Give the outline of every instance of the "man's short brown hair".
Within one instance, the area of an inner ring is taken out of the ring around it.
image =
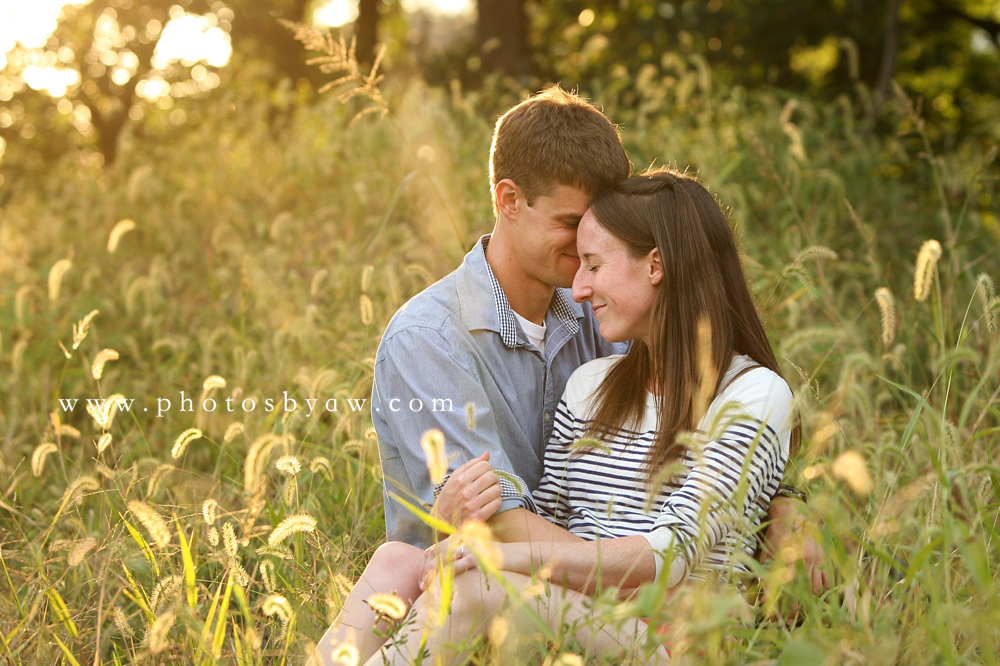
[[[558,185],[574,187],[593,193],[630,175],[631,166],[615,126],[595,107],[577,95],[564,91],[557,85],[527,99],[507,111],[496,123],[490,153],[490,185],[495,197],[495,183],[508,178],[520,187],[529,205],[533,205],[537,197],[547,195]]]

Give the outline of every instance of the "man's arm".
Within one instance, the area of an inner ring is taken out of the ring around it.
[[[385,341],[375,367],[375,388],[373,395],[372,415],[379,437],[395,444],[391,459],[382,459],[387,491],[397,494],[408,501],[415,499],[430,506],[435,500],[426,457],[420,445],[422,435],[429,429],[438,428],[444,435],[448,469],[452,470],[485,452],[489,452],[492,464],[498,469],[511,470],[511,463],[500,443],[499,431],[480,377],[469,354],[461,345],[433,328],[411,325]],[[474,403],[477,411],[476,428],[469,430],[463,406]],[[502,511],[522,505],[517,499],[503,500],[498,510]],[[389,470],[395,467],[402,470],[404,478],[393,478]],[[427,546],[431,536],[430,530],[424,530],[427,536],[421,545]],[[393,525],[387,525],[390,534],[400,531]],[[420,521],[413,515],[412,522]]]

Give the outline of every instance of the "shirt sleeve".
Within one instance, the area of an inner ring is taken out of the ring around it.
[[[423,434],[430,429],[440,429],[444,435],[449,473],[468,460],[487,451],[491,453],[490,462],[495,469],[513,472],[509,458],[501,444],[497,425],[478,370],[460,344],[432,328],[411,325],[385,341],[375,367],[372,414],[378,437],[387,494],[393,492],[408,501],[416,500],[428,507],[434,503],[434,486],[431,482],[427,461],[420,444]],[[503,500],[499,512],[524,505],[523,498],[511,497]],[[399,516],[401,521],[412,523],[420,521],[403,511],[387,511],[387,522],[391,515]],[[414,532],[387,523],[390,538]],[[475,427],[470,429],[465,405],[474,404]],[[402,538],[419,544],[425,539]]]
[[[787,458],[790,432],[791,392],[779,377],[780,384],[774,383],[747,402],[733,402],[724,396],[716,399],[706,420],[714,416],[706,429],[708,440],[701,448],[687,452],[689,471],[681,487],[668,497],[651,531],[644,535],[654,550],[657,579],[662,575],[665,563],[669,561],[668,586],[679,584],[698,566],[707,553],[721,543],[732,529],[749,530],[761,497],[773,493],[782,476]]]

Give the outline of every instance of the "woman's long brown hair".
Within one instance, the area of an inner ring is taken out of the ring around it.
[[[647,481],[651,481],[663,466],[681,457],[684,447],[677,440],[679,434],[697,427],[700,363],[707,353],[715,370],[714,383],[700,409],[704,409],[721,389],[722,380],[735,355],[745,355],[781,376],[780,369],[747,287],[735,240],[726,218],[712,195],[693,178],[664,168],[630,177],[596,195],[590,207],[601,226],[625,243],[633,257],[644,257],[658,247],[664,273],[651,313],[650,345],[636,339],[626,357],[612,367],[595,394],[597,407],[586,437],[611,438],[623,429],[637,430],[644,414],[648,387],[655,388],[659,432],[644,465]],[[790,446],[792,455],[798,449],[801,428],[794,426]],[[710,331],[711,348],[705,339],[699,342],[699,327],[706,337]]]

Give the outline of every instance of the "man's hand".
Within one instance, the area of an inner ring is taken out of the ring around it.
[[[471,520],[485,522],[499,509],[501,502],[501,490],[499,479],[489,462],[490,454],[487,452],[461,465],[453,472],[443,487],[434,505],[432,512],[441,518],[457,526]]]
[[[831,587],[829,577],[824,567],[824,551],[814,537],[814,528],[810,526],[805,510],[805,504],[799,500],[785,497],[774,497],[767,514],[771,524],[766,529],[761,560],[777,559],[792,567],[798,559],[802,559],[806,570],[809,574],[814,594],[819,595]]]
[[[430,585],[438,570],[447,560],[453,537],[449,537],[431,546],[424,551],[419,586],[420,590],[424,590]],[[457,575],[477,566],[476,560],[467,546],[463,546],[453,549],[452,558],[453,575]]]

